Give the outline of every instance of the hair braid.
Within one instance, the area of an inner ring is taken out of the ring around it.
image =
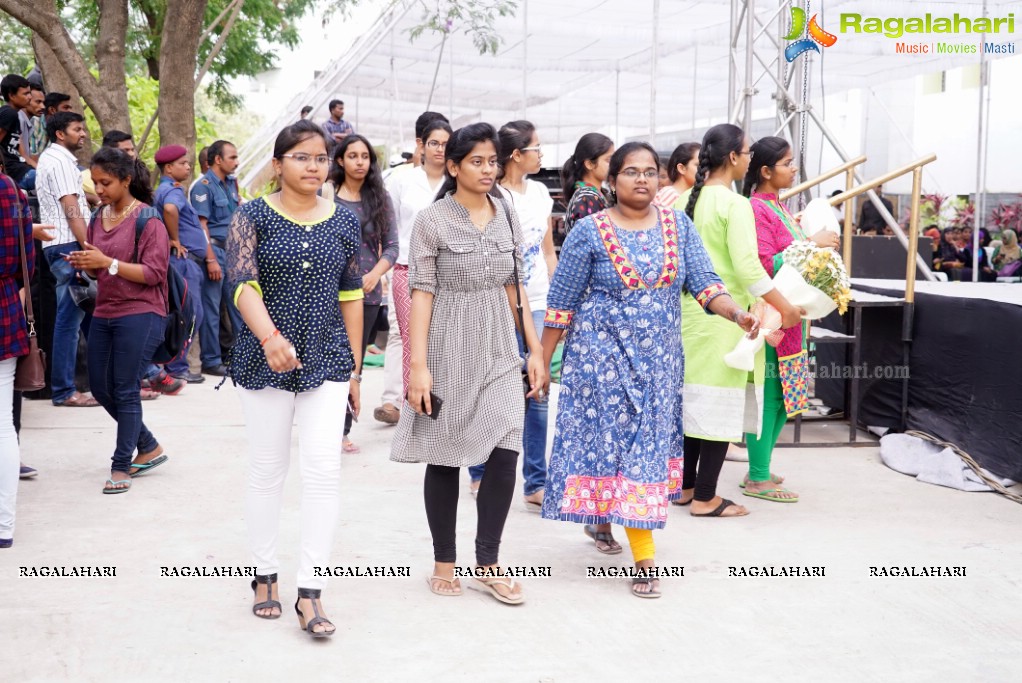
[[[699,163],[696,175],[696,181],[692,189],[687,205],[684,212],[694,221],[694,212],[702,189],[711,169],[711,165],[708,152],[709,146],[705,145],[700,149],[699,158]]]

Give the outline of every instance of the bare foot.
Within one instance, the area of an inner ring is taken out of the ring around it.
[[[542,505],[544,496],[544,492],[542,489],[531,494],[523,496],[526,503],[537,505]]]
[[[693,501],[694,497],[694,488],[690,489],[682,489],[682,494],[680,498],[674,501],[672,501],[674,505],[682,506],[687,505]]]
[[[139,453],[132,462],[133,465],[143,465],[148,463],[163,454],[164,450],[162,445],[158,445],[155,449],[146,453]],[[139,469],[132,466],[130,473],[129,474],[133,475],[138,473]]]
[[[690,507],[690,514],[695,516],[702,515],[708,515],[716,510],[721,504],[723,500],[720,496],[716,496],[709,501],[693,501]],[[734,517],[747,515],[749,512],[743,505],[733,504],[724,509],[719,516],[722,517]]]
[[[306,625],[317,615],[314,609],[313,602],[318,610],[318,616],[328,620],[328,617],[323,608],[320,599],[300,598],[298,606],[305,618]],[[312,627],[312,631],[316,633],[333,633],[336,629],[332,623],[321,622]]]
[[[446,595],[459,595],[462,593],[460,580],[454,577],[454,571],[455,563],[434,563],[433,576],[430,581],[431,590],[435,593]]]
[[[269,584],[263,583],[257,583],[254,595],[254,605],[269,600],[274,600],[279,602],[278,584],[274,581],[272,591],[272,595],[268,596],[267,591]],[[258,616],[265,617],[276,617],[280,616],[281,612],[280,608],[276,607],[257,609],[255,612]]]
[[[745,489],[747,493],[762,493],[766,490],[771,492],[765,495],[778,500],[798,500],[800,496],[796,493],[780,487],[777,482],[768,481],[756,482],[749,481],[746,485]]]
[[[654,578],[649,582],[633,583],[632,588],[633,593],[640,594],[659,594],[659,587],[660,583],[658,578]],[[648,569],[655,566],[655,559],[649,559],[635,563],[636,569]]]
[[[128,473],[119,471],[111,471],[110,481],[114,482],[112,486],[109,480],[104,486],[104,490],[117,490],[130,488],[131,484],[131,478]]]

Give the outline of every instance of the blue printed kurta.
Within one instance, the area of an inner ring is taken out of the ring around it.
[[[704,305],[725,291],[691,221],[682,212],[660,209],[657,227],[647,231],[618,230],[604,211],[580,220],[564,242],[548,298],[545,326],[567,328],[555,435],[542,512],[544,518],[589,523],[615,523],[638,528],[662,528],[666,522],[669,500],[680,497],[682,466],[682,388],[685,364],[680,333],[680,297],[683,284]]]

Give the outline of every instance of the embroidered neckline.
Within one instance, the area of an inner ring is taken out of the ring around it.
[[[678,241],[674,210],[658,207],[658,225],[661,230],[664,249],[664,264],[656,284],[650,287],[639,274],[618,236],[616,227],[610,219],[607,211],[599,211],[593,217],[602,242],[615,269],[624,284],[630,289],[646,289],[670,286],[676,278],[678,269]]]
[[[754,193],[752,198],[760,201],[764,204],[778,217],[789,232],[794,240],[805,240],[806,237],[797,221],[793,218],[788,210],[778,200],[777,195],[770,193]]]

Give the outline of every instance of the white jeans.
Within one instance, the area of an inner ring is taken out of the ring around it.
[[[295,394],[271,388],[254,391],[238,388],[245,417],[250,446],[249,480],[246,501],[246,515],[250,545],[259,575],[278,573],[277,538],[284,485],[290,463],[292,424],[297,419],[302,488],[300,516],[300,555],[297,579],[297,587],[319,589],[326,586],[326,578],[314,576],[314,567],[328,565],[340,506],[340,465],[345,411],[349,383],[326,382],[315,390]]]
[[[385,383],[380,404],[389,403],[399,409],[403,403],[402,388],[403,384],[402,373],[402,361],[403,345],[398,326],[395,306],[391,297],[391,302],[388,306],[388,318],[389,329],[385,351]]]
[[[17,357],[0,361],[0,538],[5,539],[13,538],[15,522],[15,510],[20,471],[20,457],[18,440],[13,421],[13,388]]]

